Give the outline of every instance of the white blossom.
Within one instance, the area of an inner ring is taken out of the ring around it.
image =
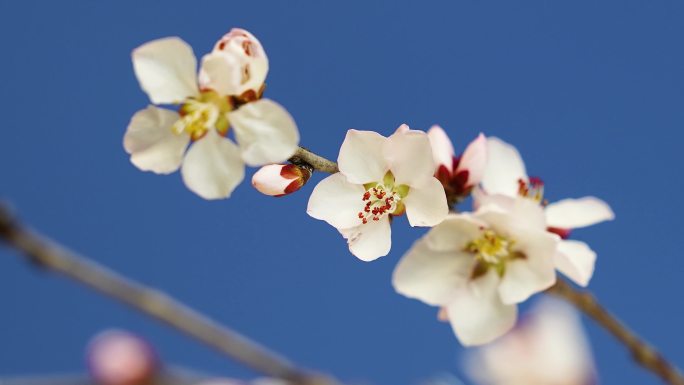
[[[264,79],[268,70],[268,61],[259,41],[245,30],[234,29],[217,43],[213,51],[203,58],[199,76],[196,71],[197,61],[190,46],[178,37],[163,38],[149,42],[135,49],[132,55],[134,70],[139,83],[154,104],[172,104],[180,106],[177,111],[151,106],[136,113],[129,124],[124,140],[124,147],[131,157],[131,162],[141,170],[164,174],[172,173],[180,168],[183,179],[188,188],[205,199],[227,198],[244,177],[244,165],[257,166],[285,161],[294,153],[300,138],[294,120],[284,108],[272,100],[260,98]],[[234,129],[237,145],[226,137],[230,127]]]
[[[348,241],[350,251],[363,261],[370,261],[388,254],[391,246],[391,235],[390,218],[405,212],[411,226],[434,226],[443,220],[449,211],[443,187],[433,175],[435,167],[428,137],[424,132],[410,129],[403,124],[392,136],[386,137],[374,132],[349,130],[341,147],[338,159],[339,172],[324,179],[315,187],[309,200],[307,212],[314,218],[323,220],[337,228]]]

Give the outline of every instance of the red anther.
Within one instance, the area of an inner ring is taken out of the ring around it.
[[[361,211],[360,213],[359,211],[358,216],[360,219],[363,219],[364,215]]]
[[[363,218],[362,221],[363,224],[367,224],[367,219],[365,218]]]
[[[544,183],[541,178],[537,177],[530,177],[529,179],[529,183],[532,187],[536,188],[541,187],[545,184]]]
[[[371,196],[370,192],[366,191],[363,196],[362,200],[365,201],[369,199],[370,199],[370,194]]]
[[[378,221],[380,219],[377,217],[373,217],[374,222],[375,221]]]

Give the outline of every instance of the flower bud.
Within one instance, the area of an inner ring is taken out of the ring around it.
[[[269,69],[268,59],[260,42],[248,31],[238,28],[234,28],[217,42],[212,52],[204,56],[202,60],[202,69],[199,78],[201,89],[212,89],[222,94],[235,96],[240,102],[249,102],[259,98]]]
[[[280,164],[272,164],[261,167],[253,176],[252,184],[258,191],[266,195],[278,197],[292,193],[298,190],[307,182],[311,175],[311,171],[306,167],[293,164],[284,165]]]
[[[156,355],[150,345],[140,338],[128,332],[117,330],[109,330],[99,334],[92,339],[87,349],[87,361],[90,373],[95,382],[100,385],[141,385],[149,382],[155,376],[158,365]]]

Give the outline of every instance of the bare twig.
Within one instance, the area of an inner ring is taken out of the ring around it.
[[[577,290],[563,279],[558,279],[556,284],[547,291],[565,300],[579,309],[610,333],[629,349],[634,360],[639,364],[657,375],[665,382],[674,385],[684,385],[684,378],[677,368],[669,362],[657,351],[633,332],[608,311],[602,307],[591,293]]]
[[[312,166],[314,170],[333,174],[339,171],[336,163],[318,155],[304,148],[299,147],[291,159],[289,160],[293,163],[297,164],[303,162]]]
[[[40,234],[21,225],[6,207],[0,204],[0,238],[22,253],[32,262],[41,267],[69,278],[120,301],[145,314],[163,322],[196,339],[241,363],[265,375],[284,379],[297,384],[322,384],[331,382],[316,375],[312,375],[296,367],[292,363],[232,330],[215,322],[162,292],[132,281],[94,262],[76,254],[48,240]]]

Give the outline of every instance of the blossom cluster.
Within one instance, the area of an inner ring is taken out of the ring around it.
[[[445,131],[437,125],[425,132],[402,125],[388,137],[372,131],[348,130],[337,157],[338,171],[320,181],[312,191],[307,208],[308,215],[332,225],[345,238],[351,254],[364,261],[373,261],[390,253],[393,218],[404,215],[411,226],[431,227],[400,260],[391,278],[396,292],[439,308],[439,316],[450,323],[457,338],[465,345],[481,345],[500,337],[515,326],[518,304],[555,284],[557,270],[582,287],[587,285],[593,274],[596,254],[586,243],[569,239],[572,230],[613,219],[614,215],[608,204],[592,196],[549,203],[544,197],[544,184],[540,178],[529,176],[518,149],[498,138],[479,134],[459,155]],[[299,136],[293,117],[278,103],[262,97],[269,61],[259,41],[246,30],[234,29],[220,39],[211,52],[203,56],[199,70],[192,49],[178,37],[165,38],[146,43],[133,51],[133,66],[140,85],[155,105],[176,105],[176,110],[151,106],[133,115],[123,142],[133,164],[142,170],[165,174],[179,170],[188,188],[205,199],[227,198],[244,178],[244,166],[264,166],[252,177],[252,185],[265,195],[282,196],[298,191],[311,177],[315,167],[300,160],[287,162],[298,148]],[[472,211],[464,211],[460,205],[472,197]],[[232,127],[236,144],[227,136]]]

